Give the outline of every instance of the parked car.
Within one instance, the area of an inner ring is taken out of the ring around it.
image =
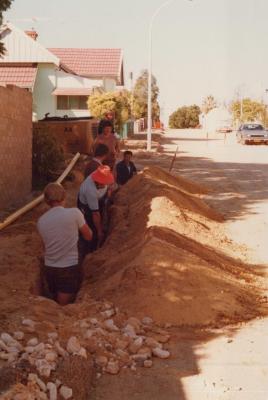
[[[238,144],[239,143],[246,144],[261,143],[268,144],[268,132],[263,126],[263,125],[256,123],[245,123],[247,124],[242,124],[236,134]]]
[[[232,132],[232,127],[225,125],[227,126],[222,126],[217,129],[217,132],[220,133],[228,133]]]

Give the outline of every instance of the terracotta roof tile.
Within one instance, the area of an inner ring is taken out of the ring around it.
[[[6,66],[0,65],[0,85],[4,85],[11,84],[21,87],[26,88],[32,88],[34,84],[36,76],[37,68],[38,67],[31,67],[33,66],[26,67],[22,67]]]
[[[79,75],[91,77],[113,77],[120,79],[122,59],[122,53],[121,49],[94,49],[72,48],[52,48],[47,49],[60,59],[61,63],[65,65],[77,74]]]

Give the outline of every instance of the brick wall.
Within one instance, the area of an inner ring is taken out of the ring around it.
[[[24,89],[14,86],[0,87],[0,211],[9,206],[21,203],[24,197],[30,193],[32,181],[32,95]]]

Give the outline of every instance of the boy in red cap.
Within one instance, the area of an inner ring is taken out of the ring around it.
[[[102,202],[106,195],[108,189],[108,185],[114,184],[114,177],[109,167],[105,165],[98,167],[89,177],[85,179],[83,183],[81,184],[78,196],[78,207],[84,215],[86,221],[93,233],[93,238],[89,245],[84,243],[82,252],[84,256],[86,253],[94,251],[98,248],[102,241],[104,236],[103,232],[102,217],[101,215],[102,211]]]

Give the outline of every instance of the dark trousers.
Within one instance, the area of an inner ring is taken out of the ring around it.
[[[85,220],[89,227],[92,231],[93,236],[91,241],[86,241],[80,234],[79,237],[78,247],[79,251],[80,261],[83,261],[84,257],[89,253],[93,252],[97,249],[98,245],[98,238],[97,231],[95,225],[93,221],[93,217],[92,212],[88,206],[80,202],[79,197],[77,201],[77,206],[83,214],[85,218]]]

